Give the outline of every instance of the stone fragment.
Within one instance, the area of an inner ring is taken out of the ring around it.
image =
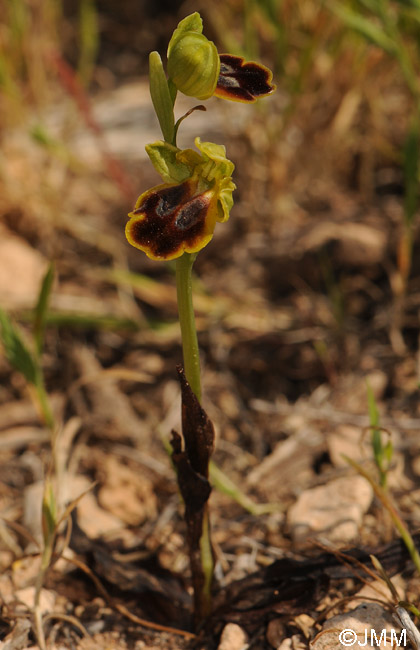
[[[271,647],[275,648],[276,650],[282,645],[284,641],[292,641],[289,639],[285,638],[285,626],[283,620],[276,618],[268,622],[266,634],[266,638]],[[284,648],[284,650],[287,650],[292,647],[290,646]]]
[[[290,638],[285,638],[277,648],[276,650],[307,650],[308,644],[306,640],[299,634],[295,634]]]
[[[295,542],[302,543],[309,537],[328,537],[329,542],[340,543],[347,543],[353,541],[357,536],[364,515],[370,506],[373,496],[373,491],[369,483],[362,476],[350,476],[336,479],[323,486],[319,486],[305,491],[299,496],[295,504],[288,510],[288,524]]]
[[[346,647],[362,647],[366,650],[396,646],[396,639],[400,639],[400,628],[397,622],[390,613],[377,603],[362,603],[353,610],[343,614],[336,615],[325,622],[322,630],[311,643],[311,650],[342,650]]]
[[[390,599],[390,591],[386,583],[381,579],[376,580],[365,584],[355,595],[354,600],[350,600],[346,605],[348,609],[356,608],[364,599],[369,600],[379,599],[385,602]],[[407,586],[406,582],[401,575],[392,576],[392,583],[398,594],[399,600],[402,601],[406,599],[406,590]]]
[[[47,262],[40,253],[29,245],[26,241],[12,233],[1,225],[0,230],[0,304],[7,309],[32,308],[36,303],[42,280],[47,268]]]
[[[238,625],[234,623],[228,623],[224,628],[222,632],[218,650],[245,650],[247,643],[247,636],[244,630]]]
[[[35,595],[36,591],[35,586],[29,586],[15,591],[15,597],[18,602],[24,605],[27,611],[32,611],[35,601]],[[54,591],[43,588],[42,587],[39,598],[39,605],[42,615],[50,614],[53,610],[57,595]]]
[[[360,427],[344,424],[337,426],[332,434],[328,436],[327,442],[329,455],[332,463],[335,467],[349,467],[344,455],[357,462],[372,457],[372,451],[369,432],[364,433]]]

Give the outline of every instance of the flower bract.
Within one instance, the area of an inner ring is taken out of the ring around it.
[[[126,226],[126,235],[130,244],[143,251],[151,258],[157,260],[170,260],[181,256],[184,252],[195,253],[202,249],[212,238],[216,222],[227,221],[233,202],[232,193],[235,187],[231,177],[234,169],[233,163],[226,158],[224,146],[203,142],[196,138],[195,144],[200,153],[191,149],[181,150],[165,142],[160,141],[146,147],[149,157],[165,182],[144,192],[138,199]]]

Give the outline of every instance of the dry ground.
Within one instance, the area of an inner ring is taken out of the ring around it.
[[[3,133],[0,264],[0,301],[30,335],[29,319],[48,260],[55,260],[56,275],[43,360],[46,384],[60,428],[57,449],[61,470],[57,490],[62,504],[88,491],[78,504],[70,542],[61,530],[56,549],[63,555],[49,571],[42,596],[48,642],[54,648],[217,648],[224,624],[234,620],[246,633],[250,648],[277,648],[285,638],[304,645],[320,630],[325,616],[344,610],[342,599],[359,591],[363,580],[327,573],[324,547],[379,549],[397,537],[388,515],[366,482],[342,459],[343,452],[372,471],[366,378],[376,398],[381,422],[395,445],[388,485],[409,528],[415,532],[419,522],[420,480],[418,315],[420,306],[419,242],[416,229],[412,272],[405,295],[401,295],[395,255],[402,221],[403,188],[400,164],[382,143],[399,149],[405,129],[406,95],[377,52],[372,53],[371,94],[381,96],[381,123],[371,127],[362,88],[356,98],[346,61],[335,61],[334,74],[321,66],[291,116],[283,113],[287,98],[280,82],[277,94],[253,108],[209,100],[207,114],[194,114],[182,126],[181,145],[190,147],[193,137],[225,143],[236,168],[235,207],[228,223],[218,227],[214,239],[196,261],[195,298],[203,372],[204,405],[217,430],[215,462],[254,504],[271,504],[262,515],[248,510],[216,487],[211,498],[213,540],[218,560],[218,610],[200,638],[144,627],[139,618],[170,628],[190,629],[189,572],[180,499],[165,445],[172,428],[179,429],[180,400],[175,368],[181,360],[173,266],[150,261],[124,241],[124,223],[137,194],[159,181],[144,156],[144,143],[159,138],[144,79],[97,92],[91,104],[102,135],[95,135],[71,97],[56,99],[41,118],[61,147],[41,147],[29,136],[27,124]],[[51,454],[49,438],[21,375],[0,358],[0,503],[2,519],[0,550],[1,648],[19,650],[36,643],[27,621],[39,568],[40,506],[44,473]],[[283,567],[285,578],[261,575],[278,559],[320,558],[318,569],[304,570],[305,580],[291,564]],[[234,582],[259,570],[259,578],[240,606],[234,607]],[[418,603],[418,585],[409,567],[397,581],[403,598]],[[387,565],[391,574],[403,565],[402,555]],[[195,102],[183,99],[179,115]]]

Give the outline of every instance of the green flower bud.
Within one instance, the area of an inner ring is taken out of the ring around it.
[[[220,70],[220,61],[216,46],[202,34],[202,21],[200,15],[196,12],[180,22],[172,37],[168,47],[168,76],[180,92],[186,95],[195,97],[200,100],[205,100],[212,96],[216,88]]]

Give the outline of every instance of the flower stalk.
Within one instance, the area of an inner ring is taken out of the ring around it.
[[[185,253],[176,260],[176,281],[178,310],[181,334],[183,353],[184,371],[191,388],[199,401],[201,402],[201,386],[200,363],[198,341],[192,295],[192,269],[196,254],[191,254]]]

